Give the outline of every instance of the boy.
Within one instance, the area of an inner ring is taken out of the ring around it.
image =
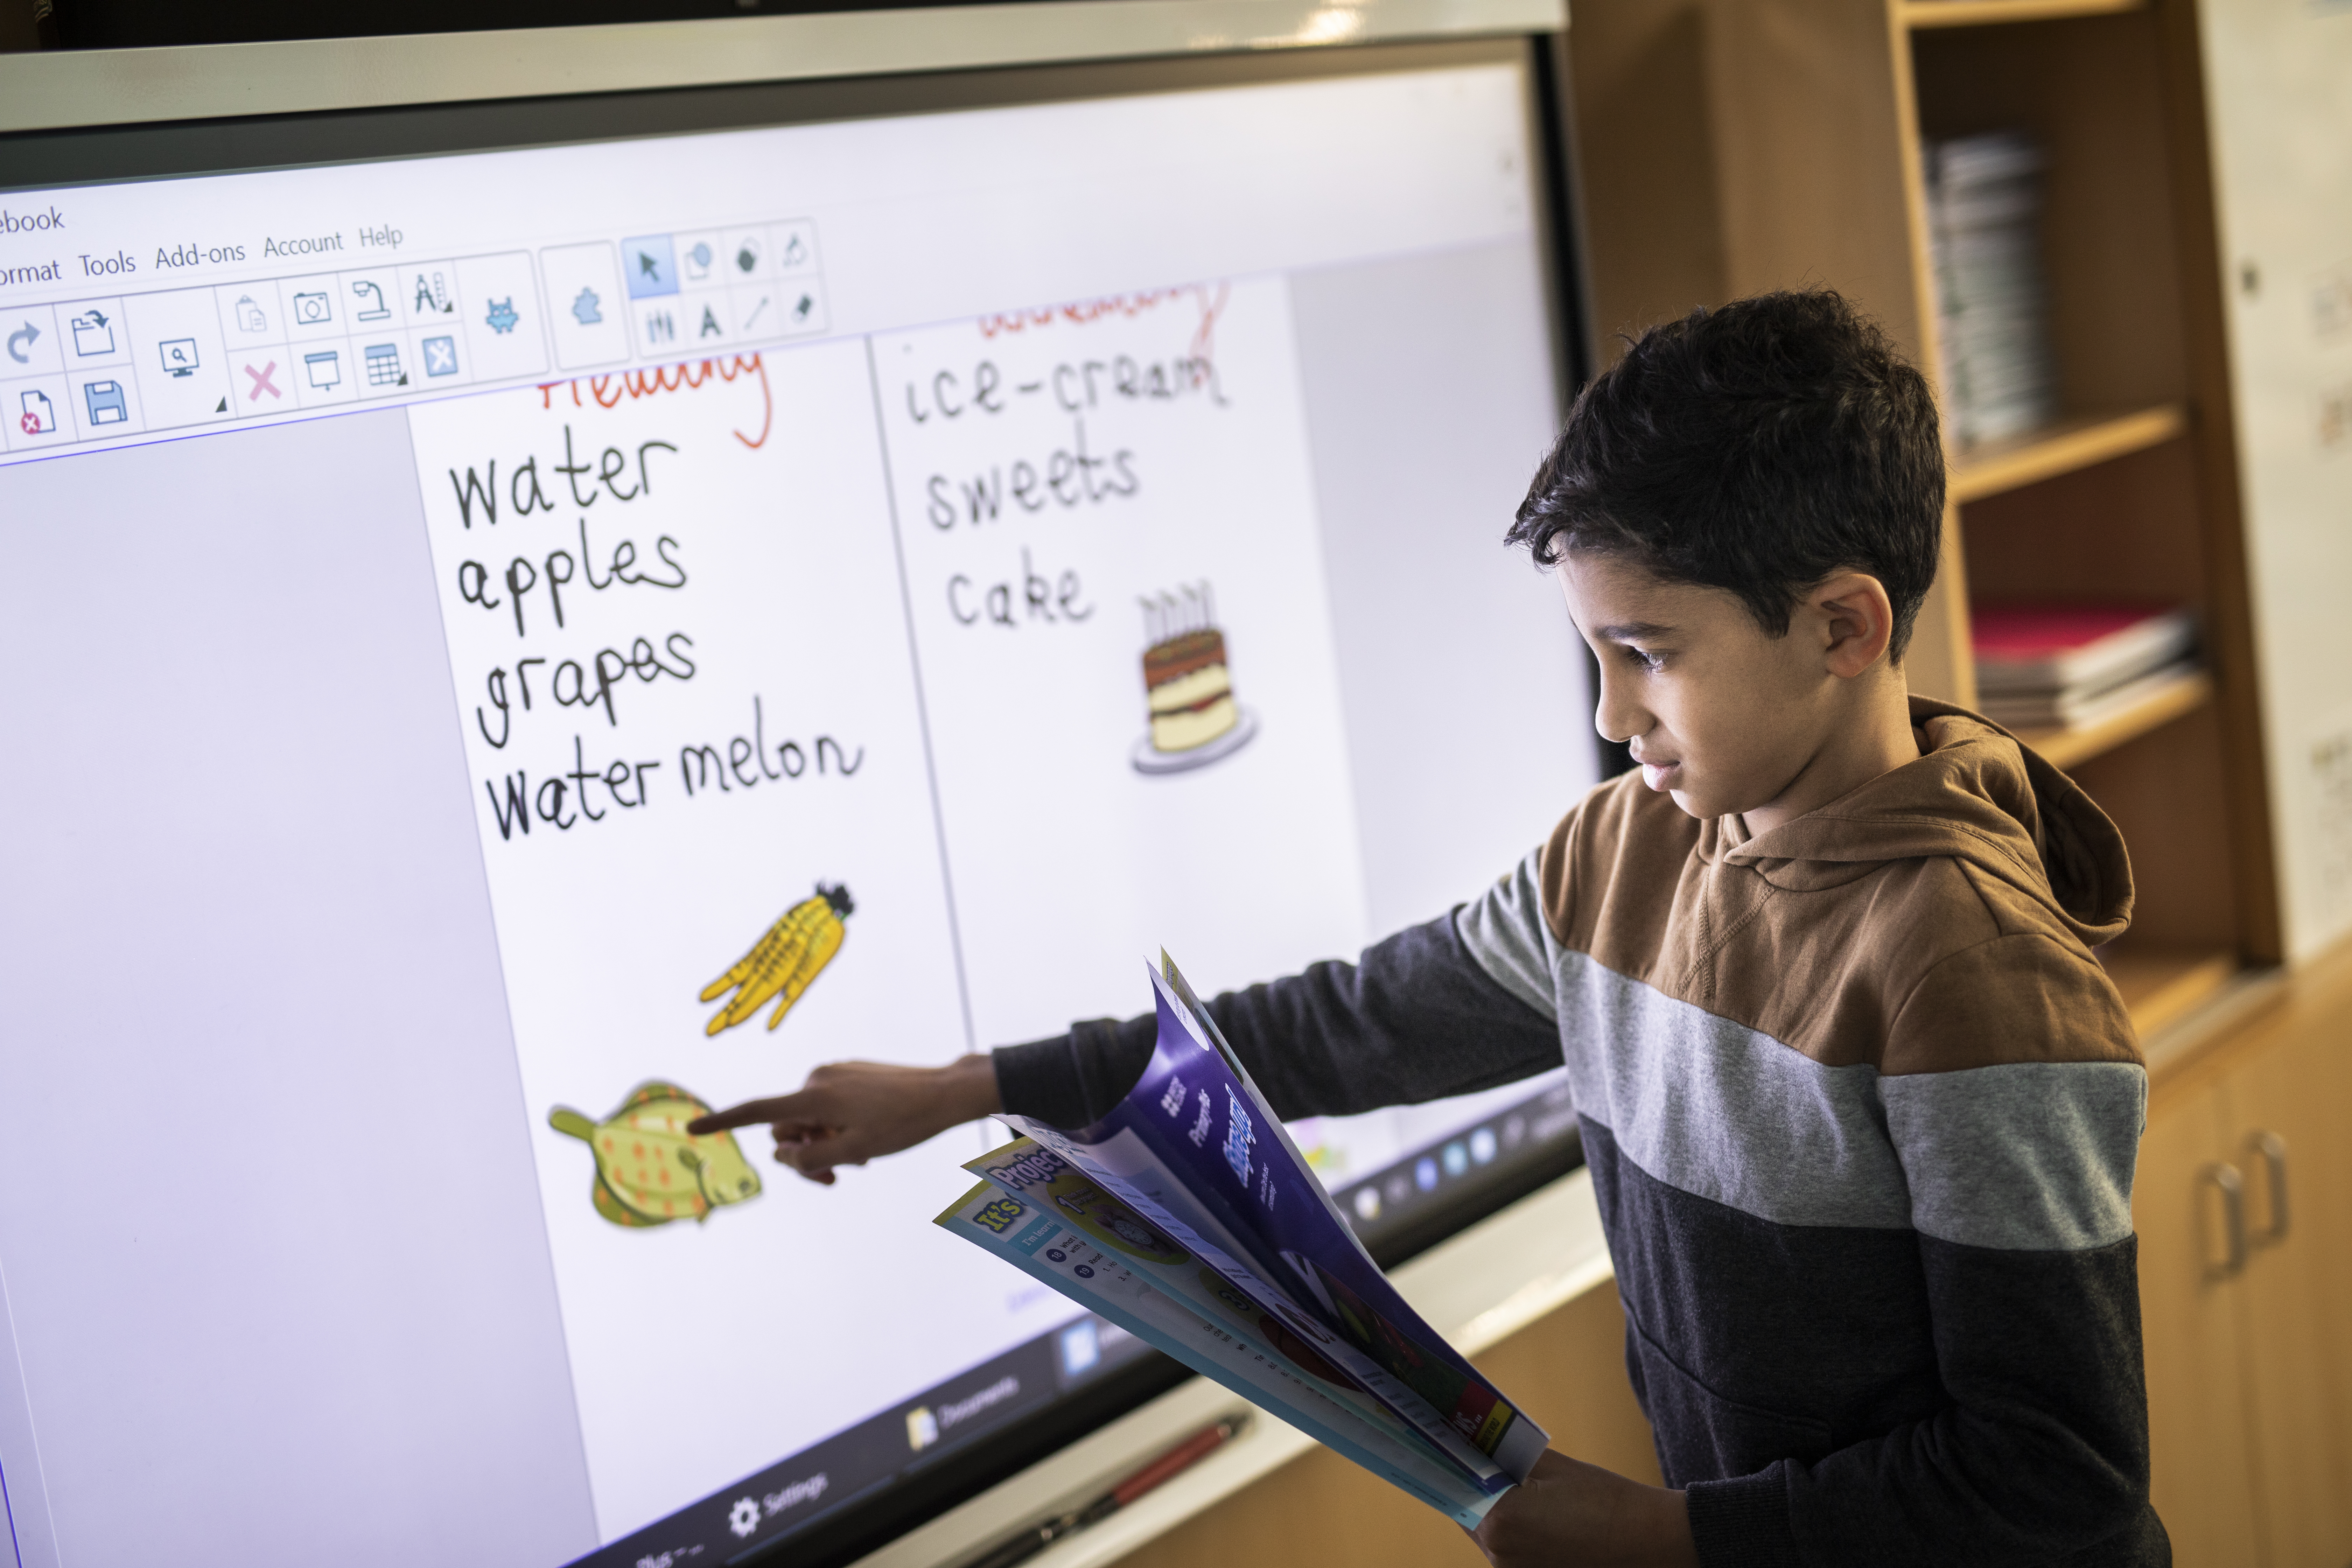
[[[1667,1487],[1655,1489],[1550,1453],[1475,1532],[1496,1563],[2168,1563],[2170,1549],[2150,1506],[2130,1193],[2146,1081],[2122,1004],[2089,950],[2125,930],[2132,891],[2115,827],[2066,778],[1983,720],[1907,694],[1900,659],[1937,564],[1945,463],[1925,381],[1834,293],[1762,296],[1652,330],[1580,395],[1507,536],[1552,569],[1602,672],[1596,724],[1641,765],[1589,794],[1521,866],[1475,900],[1341,963],[1216,999],[1212,1010],[1280,1115],[1341,1114],[1486,1088],[1566,1062],[1628,1320],[1628,1370],[1654,1429]],[[815,1179],[1003,1108],[1073,1128],[1096,1119],[1139,1074],[1156,1032],[1148,1016],[921,1070],[855,1063],[819,1068],[800,1093],[736,1107],[706,1125],[773,1124],[778,1160]]]

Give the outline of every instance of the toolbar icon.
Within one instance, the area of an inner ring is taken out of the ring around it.
[[[115,343],[112,321],[96,309],[70,319],[77,355],[89,356],[109,354],[114,353]]]
[[[26,390],[20,395],[19,428],[25,436],[37,436],[53,433],[57,427],[55,410],[51,400],[39,390]]]
[[[360,279],[351,283],[352,293],[361,301],[361,307],[353,319],[363,322],[388,320],[392,313],[384,300],[381,286],[373,280]]]
[[[339,351],[331,350],[305,353],[304,360],[309,383],[315,390],[331,390],[339,385],[341,381]]]
[[[41,335],[39,328],[28,320],[7,336],[6,350],[11,359],[19,363],[30,363],[30,357],[26,352]]]
[[[257,371],[249,362],[240,367],[249,379],[248,401],[256,403],[265,392],[275,400],[282,398],[282,394],[274,384],[273,377],[278,368],[273,359],[265,362]]]
[[[496,334],[503,335],[511,332],[519,322],[520,318],[510,295],[508,299],[491,300],[485,320]]]
[[[761,257],[761,244],[756,237],[746,236],[740,240],[733,259],[740,273],[750,275],[757,269]]]
[[[599,307],[601,300],[592,288],[583,287],[572,304],[572,314],[582,326],[598,325],[603,320]]]
[[[367,383],[371,387],[401,386],[408,383],[402,366],[397,345],[391,343],[367,345],[363,352],[364,368]]]
[[[325,291],[295,292],[291,299],[293,317],[299,324],[320,324],[331,321],[331,299]]]
[[[665,235],[631,238],[623,243],[623,267],[629,296],[637,299],[675,294],[679,287],[672,236]]]
[[[112,380],[89,382],[84,387],[86,405],[91,426],[101,426],[127,422],[128,417],[126,398],[121,384]]]
[[[716,258],[714,248],[708,241],[698,241],[687,250],[685,257],[686,275],[688,280],[699,282],[707,279]]]
[[[444,273],[436,271],[428,276],[421,272],[415,276],[412,310],[413,314],[454,314]]]
[[[197,344],[193,337],[163,341],[158,344],[162,367],[176,378],[185,378],[193,374],[199,363]]]
[[[425,373],[429,378],[456,374],[458,368],[453,336],[437,336],[423,340],[420,345],[424,354]]]
[[[257,333],[267,330],[267,318],[260,307],[247,295],[241,295],[235,303],[233,310],[237,327],[242,331]]]

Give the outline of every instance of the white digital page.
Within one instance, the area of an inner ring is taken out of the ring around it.
[[[20,1563],[120,1563],[234,1541],[241,1561],[615,1563],[766,1539],[885,1481],[786,1459],[883,1422],[900,1468],[952,1432],[1035,1408],[1092,1364],[1066,1343],[1054,1378],[981,1370],[1073,1321],[1068,1304],[929,1225],[992,1130],[970,1126],[819,1188],[772,1163],[765,1131],[688,1141],[682,1122],[851,1058],[921,1066],[1149,1007],[1141,963],[1164,945],[1206,989],[1270,979],[1440,914],[1512,868],[1595,777],[1580,647],[1551,584],[1498,542],[1559,412],[1519,69],[1487,66],[40,193],[58,223],[2,239],[0,513],[0,606],[33,670],[0,693],[0,726],[45,765],[0,769],[0,1076],[14,1103],[54,1106],[0,1149],[0,1482]],[[1304,1128],[1327,1181],[1360,1176],[1523,1098],[1538,1084]],[[90,1172],[70,1218],[45,1196],[66,1168]]]

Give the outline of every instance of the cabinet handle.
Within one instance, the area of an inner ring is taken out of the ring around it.
[[[2290,1216],[2286,1142],[2278,1133],[2265,1130],[2258,1130],[2248,1136],[2245,1146],[2247,1153],[2260,1157],[2265,1166],[2270,1223],[2252,1237],[2252,1246],[2261,1247],[2284,1241],[2289,1233]]]
[[[2248,1259],[2249,1243],[2245,1217],[2242,1177],[2235,1166],[2222,1161],[2208,1164],[2199,1174],[2199,1185],[2210,1185],[2221,1194],[2228,1249],[2224,1259],[2218,1263],[2207,1261],[2202,1275],[2207,1282],[2220,1282],[2235,1277],[2244,1269]],[[2205,1253],[2210,1260],[2210,1247]]]

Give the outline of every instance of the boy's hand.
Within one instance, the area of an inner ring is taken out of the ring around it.
[[[1697,1568],[1683,1492],[1644,1485],[1549,1450],[1537,1462],[1525,1482],[1502,1496],[1471,1536],[1496,1568]]]
[[[1002,1110],[991,1056],[968,1055],[943,1068],[925,1068],[866,1062],[832,1063],[816,1068],[796,1093],[750,1101],[691,1121],[687,1130],[695,1134],[768,1123],[776,1140],[775,1159],[812,1181],[832,1185],[835,1165],[856,1165],[915,1145],[956,1124],[977,1120]]]

